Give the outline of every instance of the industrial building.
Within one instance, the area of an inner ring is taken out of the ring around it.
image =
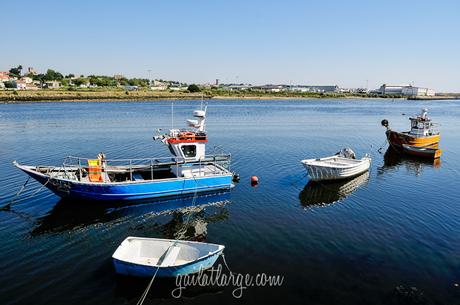
[[[436,94],[435,93],[434,89],[420,87],[416,87],[411,85],[392,85],[384,84],[377,90],[379,94],[386,95],[391,95],[414,96],[433,96]]]
[[[407,86],[409,87],[404,87],[402,90],[402,95],[409,96],[435,96],[435,92],[434,89],[417,87]]]
[[[323,93],[336,93],[340,92],[340,90],[339,86],[335,85],[298,85],[296,86],[292,86],[288,87],[289,92],[290,91],[297,92],[304,92]]]

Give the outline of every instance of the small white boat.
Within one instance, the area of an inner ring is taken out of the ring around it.
[[[151,277],[155,274],[159,277],[174,277],[180,275],[195,273],[210,268],[222,253],[225,247],[222,245],[189,241],[174,240],[153,238],[131,237],[127,237],[116,250],[112,257],[116,272],[123,275],[147,277]]]
[[[301,162],[305,167],[312,181],[335,180],[351,178],[359,175],[369,170],[371,159],[367,154],[362,159],[356,159],[355,153],[349,148],[343,148],[340,152],[333,156],[322,158],[301,160]]]

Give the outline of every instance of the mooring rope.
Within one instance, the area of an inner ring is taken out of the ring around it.
[[[38,193],[50,182],[51,178],[50,176],[47,181],[40,187],[30,195],[25,198],[18,200],[15,201],[16,198],[22,193],[30,178],[31,177],[29,177],[26,182],[17,193],[9,203],[0,208],[0,211],[4,210],[5,211],[9,210],[13,204],[16,204],[30,199]]]
[[[221,254],[224,264],[230,273],[231,274],[233,273],[229,267],[226,261],[224,253]]]
[[[136,305],[142,305],[145,300],[152,285],[158,271],[160,267],[161,266],[157,266],[157,268],[153,276],[148,285],[144,291],[141,297],[137,303]]]
[[[20,189],[13,198],[10,202],[11,203],[15,202],[14,201],[22,192],[23,191],[30,180],[30,176],[29,176],[26,181],[21,187]]]
[[[191,209],[187,215],[187,218],[182,228],[183,229],[178,230],[178,232],[176,232],[176,237],[181,237],[181,235],[186,233],[188,226],[190,221],[191,215],[193,212]],[[198,182],[192,172],[192,176],[195,182],[195,191],[193,196],[192,201],[191,207],[193,208],[195,205],[198,192]]]
[[[20,189],[16,194],[11,200],[9,203],[0,208],[0,210],[9,210],[14,201],[24,190],[30,179],[30,176],[29,176],[26,181],[21,187]]]
[[[142,305],[146,298],[151,287],[153,283],[157,273],[160,268],[159,264],[153,276],[141,297],[137,303],[137,305]],[[192,207],[195,205],[198,191],[198,183],[192,171],[192,176],[195,182],[195,191],[192,200]],[[178,231],[179,235],[180,235],[186,232],[190,219],[191,213],[193,213],[194,212],[190,211],[184,226],[183,229],[182,229]],[[175,246],[177,243],[177,239],[171,246],[170,245],[166,251],[167,252],[168,251],[170,247]]]
[[[389,143],[388,138],[387,137],[382,144],[380,146],[378,150],[377,150],[379,154],[382,154],[382,150],[387,146],[385,145]],[[391,146],[391,143],[390,144]]]

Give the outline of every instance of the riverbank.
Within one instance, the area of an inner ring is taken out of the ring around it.
[[[58,89],[47,89],[31,91],[21,90],[4,90],[0,91],[0,103],[33,102],[37,102],[58,101],[62,102],[85,101],[94,101],[98,102],[111,101],[138,101],[157,100],[174,99],[172,100],[208,99],[271,100],[296,99],[333,99],[337,98],[344,99],[368,99],[373,98],[406,99],[405,97],[397,96],[383,96],[372,94],[331,93],[306,93],[284,92],[215,92],[212,90],[206,90],[202,92],[191,93],[186,91],[164,91],[138,90],[128,91],[121,89],[112,89],[98,88],[96,89],[82,89],[78,90]],[[438,99],[454,99],[459,98],[454,96],[443,96]]]
[[[432,100],[456,100],[460,99],[460,94],[456,95],[449,95],[431,96],[422,96],[408,97],[409,100],[423,100],[427,101]]]
[[[197,99],[202,97],[207,98],[211,97],[199,93],[177,92],[159,92],[143,90],[130,91],[120,90],[77,90],[73,91],[65,90],[45,90],[28,91],[24,90],[16,90],[12,91],[8,90],[0,91],[0,102],[6,103],[25,102],[50,101],[66,101],[70,102],[75,101],[128,101],[132,100],[136,101],[141,100],[170,99]]]

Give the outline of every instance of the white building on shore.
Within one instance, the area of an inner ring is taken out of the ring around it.
[[[151,87],[150,86],[151,90],[156,91],[163,91],[168,89],[168,83],[159,81],[158,80],[154,80]]]
[[[435,96],[435,92],[434,89],[417,87],[407,86],[409,87],[404,87],[402,90],[402,95],[409,96]]]
[[[434,89],[419,87],[414,86],[410,85],[392,85],[384,84],[377,90],[380,94],[387,95],[391,95],[414,96],[433,96],[436,94],[435,93]]]

